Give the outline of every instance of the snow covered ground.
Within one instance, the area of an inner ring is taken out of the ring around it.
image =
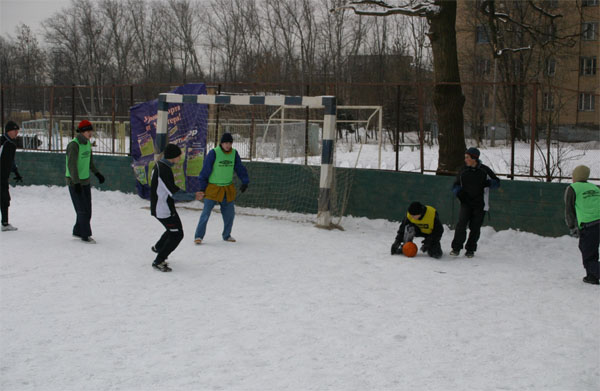
[[[378,144],[358,144],[343,143],[338,141],[336,145],[336,167],[395,170],[396,162],[396,154],[389,143],[381,147],[381,157]],[[596,178],[600,177],[600,141],[595,142],[562,144],[558,147],[553,146],[551,150],[551,164],[553,176],[570,177],[573,170],[577,165],[584,164],[591,168],[591,177]],[[503,142],[497,142],[497,146],[493,147],[483,145],[479,147],[481,154],[481,161],[499,174],[509,174],[511,170],[511,147]],[[420,150],[404,147],[399,153],[398,161],[399,171],[405,171],[420,172]],[[530,145],[526,143],[515,143],[515,174],[529,175],[530,157]],[[424,170],[437,171],[438,164],[438,144],[424,147]],[[547,155],[547,151],[542,144],[543,151],[536,150],[534,154],[534,175],[546,175],[545,160]],[[304,157],[282,159],[284,163],[304,164]],[[320,165],[320,156],[309,157],[309,164]],[[278,158],[263,159],[257,160],[280,162]],[[476,145],[467,140],[467,147]],[[531,180],[533,179],[521,176],[520,180]]]
[[[438,261],[419,254],[413,259],[388,254],[398,223],[362,218],[345,218],[343,231],[323,231],[302,219],[279,212],[239,208],[233,231],[237,244],[220,240],[222,221],[218,213],[213,214],[203,246],[193,246],[192,238],[199,211],[179,208],[187,236],[169,260],[175,271],[163,274],[152,269],[150,247],[162,233],[162,226],[150,216],[147,201],[123,193],[93,191],[94,204],[93,231],[98,244],[89,246],[69,236],[75,215],[65,187],[12,187],[11,221],[20,230],[0,233],[0,389],[5,390],[390,390],[598,390],[600,386],[599,288],[582,283],[583,272],[576,238],[546,238],[522,232],[484,229],[475,259],[447,256],[453,232],[446,229],[442,243],[446,255]]]

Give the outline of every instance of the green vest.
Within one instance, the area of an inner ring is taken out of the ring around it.
[[[575,202],[575,209],[579,228],[582,228],[582,224],[592,222],[600,219],[600,189],[594,184],[586,182],[576,182],[570,185],[574,190],[576,195]]]
[[[90,171],[91,149],[91,144],[89,141],[85,144],[81,144],[77,138],[75,138],[71,141],[77,143],[79,147],[77,166],[79,180],[84,180],[90,178]],[[71,177],[68,166],[68,156],[66,159],[66,177]]]
[[[420,220],[413,219],[411,215],[407,212],[406,216],[409,221],[417,226],[423,234],[431,234],[433,231],[434,220],[435,220],[436,209],[430,206],[426,206],[426,211],[424,215],[422,215]]]
[[[234,166],[235,162],[236,150],[232,148],[231,152],[227,154],[219,146],[214,149],[216,155],[214,164],[212,172],[209,178],[209,183],[219,186],[226,186],[231,184],[233,180]]]

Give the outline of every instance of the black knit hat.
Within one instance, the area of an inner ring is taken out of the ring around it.
[[[181,149],[176,145],[174,144],[167,144],[164,150],[164,158],[167,159],[172,159],[177,157],[181,155],[182,153]]]
[[[9,131],[15,130],[19,130],[21,128],[13,121],[8,121],[5,126],[4,131],[5,133]]]
[[[220,143],[224,143],[226,142],[233,143],[233,138],[231,134],[229,133],[224,133],[221,138],[221,139]]]
[[[466,150],[465,153],[466,154],[470,155],[473,159],[479,159],[480,155],[480,151],[476,148],[472,147]]]
[[[408,209],[408,213],[411,215],[420,215],[424,214],[426,207],[422,204],[418,202],[415,202],[411,203]]]

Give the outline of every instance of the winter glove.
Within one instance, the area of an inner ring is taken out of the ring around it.
[[[15,172],[15,176],[14,179],[18,184],[18,182],[22,183],[23,182],[23,178],[22,177],[19,173],[20,172]]]
[[[571,228],[570,231],[570,236],[574,237],[575,238],[579,238],[580,234],[578,228]]]
[[[399,253],[398,249],[399,250],[402,246],[402,244],[399,240],[395,240],[391,247],[391,255],[393,255]]]
[[[454,187],[453,185],[452,191],[454,194],[454,195],[458,197],[459,192],[463,189],[462,188],[460,185],[455,185]]]
[[[105,182],[105,178],[102,174],[98,172],[98,173],[95,174],[95,175],[97,178],[100,184],[104,183]]]
[[[248,186],[248,184],[242,184],[240,188],[240,191],[243,193],[247,190]]]
[[[77,183],[73,185],[75,193],[80,194],[82,193],[82,188],[80,183]]]

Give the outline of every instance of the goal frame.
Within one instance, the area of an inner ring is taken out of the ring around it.
[[[324,109],[320,178],[318,202],[317,227],[332,229],[331,198],[332,192],[334,160],[337,105],[336,96],[296,96],[274,95],[265,96],[249,95],[206,95],[190,94],[160,93],[158,99],[157,124],[155,143],[156,159],[163,153],[168,140],[167,130],[168,112],[168,107],[170,103],[180,104],[189,103],[213,105],[217,104],[228,105],[239,105],[246,106],[251,105],[284,106],[304,107],[320,109]]]

